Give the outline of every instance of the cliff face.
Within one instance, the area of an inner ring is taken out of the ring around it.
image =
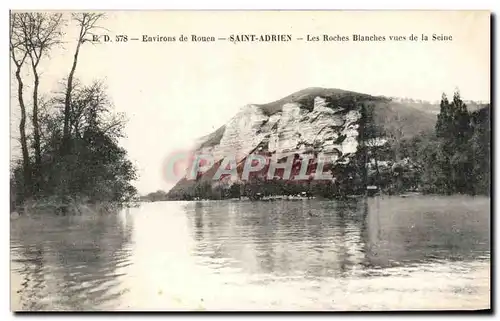
[[[229,121],[218,143],[211,146],[201,145],[198,151],[205,154],[212,154],[217,161],[228,155],[236,155],[239,162],[253,151],[265,152],[281,156],[292,152],[297,154],[308,153],[313,151],[340,156],[354,153],[359,145],[357,140],[359,123],[361,115],[359,110],[328,105],[325,98],[317,96],[313,101],[312,109],[308,110],[298,102],[287,103],[283,105],[281,110],[271,115],[266,115],[261,107],[254,105],[245,106]]]
[[[370,107],[373,112],[370,121],[382,126],[390,123],[394,115],[403,116],[404,122],[417,122],[422,130],[434,127],[435,115],[419,111],[414,108],[400,108],[402,103],[396,103],[384,97],[378,97],[336,89],[309,88],[268,104],[253,104],[245,106],[224,126],[202,139],[196,153],[213,155],[215,162],[214,167],[203,175],[202,180],[206,180],[213,176],[223,157],[234,156],[240,165],[249,154],[257,152],[280,157],[291,153],[302,154],[321,153],[336,161],[345,163],[359,148],[361,127],[363,123],[361,106]],[[183,179],[171,190],[170,194],[193,187],[194,182]]]

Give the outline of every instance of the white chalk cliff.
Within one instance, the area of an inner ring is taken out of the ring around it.
[[[314,99],[313,108],[309,111],[296,102],[284,104],[281,110],[271,115],[266,115],[262,108],[257,105],[248,105],[242,108],[227,124],[218,145],[200,147],[199,152],[214,155],[216,161],[228,156],[236,155],[238,161],[242,159],[260,147],[273,154],[282,155],[290,153],[307,153],[312,151],[340,156],[355,153],[358,145],[357,139],[359,126],[358,122],[361,116],[359,110],[350,110],[337,106],[329,106],[324,97],[316,96]]]
[[[361,141],[360,133],[361,119],[361,106],[371,106],[374,113],[369,121],[383,127],[402,121],[406,137],[410,137],[425,129],[433,129],[435,122],[435,115],[384,97],[379,97],[337,89],[317,88],[307,88],[276,101],[266,104],[252,104],[242,107],[230,121],[214,132],[202,138],[199,143],[197,153],[213,155],[215,163],[226,157],[236,157],[238,164],[254,151],[279,156],[294,154],[326,154],[329,158],[345,164],[351,160],[351,156],[357,152]],[[183,179],[170,191],[175,194],[177,190],[189,190],[194,182]]]

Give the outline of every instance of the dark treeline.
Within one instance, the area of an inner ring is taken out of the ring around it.
[[[406,139],[401,119],[397,115],[383,126],[375,121],[376,104],[357,103],[355,98],[341,101],[343,108],[356,104],[361,112],[358,152],[346,163],[341,162],[329,169],[335,179],[327,181],[300,181],[276,179],[266,179],[265,175],[256,176],[247,181],[240,181],[232,184],[208,179],[200,179],[187,185],[183,188],[176,188],[168,193],[154,193],[154,197],[145,196],[144,200],[156,200],[179,199],[183,200],[204,199],[221,199],[246,197],[253,199],[275,195],[334,198],[365,194],[367,186],[376,186],[378,191],[387,194],[399,194],[411,191],[415,192],[441,194],[451,194],[490,195],[490,105],[470,113],[457,91],[450,102],[443,93],[435,129]]]
[[[426,192],[450,194],[454,193],[490,195],[490,139],[491,135],[490,120],[490,106],[481,109],[471,113],[467,109],[458,92],[456,92],[451,103],[444,94],[441,101],[441,107],[434,133],[410,142],[410,145],[416,145],[413,149],[419,153],[413,157],[423,165],[423,174],[421,180],[422,189]]]
[[[469,112],[459,93],[455,91],[452,102],[443,94],[440,105],[440,112],[437,117],[434,131],[427,132],[408,138],[404,138],[404,128],[399,127],[397,120],[384,128],[377,128],[373,125],[367,125],[371,137],[380,136],[386,141],[382,144],[366,144],[367,166],[366,165],[367,185],[377,185],[384,193],[395,194],[411,191],[439,194],[452,194],[489,195],[490,189],[490,109],[489,105],[473,112]]]
[[[418,191],[423,193],[444,194],[490,195],[490,105],[486,106],[473,112],[469,112],[459,93],[455,91],[452,102],[443,94],[434,131],[422,133],[410,138],[405,138],[401,135],[394,135],[394,127],[382,130],[380,135],[388,140],[385,145],[371,147],[368,152],[369,160],[367,167],[368,183],[379,186],[384,193],[402,193],[408,191]]]
[[[94,203],[122,204],[132,201],[136,194],[136,189],[129,183],[136,178],[136,172],[125,151],[118,143],[123,136],[125,120],[123,116],[113,111],[113,105],[106,93],[106,87],[102,82],[96,81],[90,84],[80,84],[75,76],[82,46],[87,42],[103,17],[103,14],[87,13],[73,14],[70,21],[76,24],[79,32],[74,51],[72,64],[68,68],[68,77],[62,80],[62,91],[40,96],[39,85],[43,81],[39,63],[48,58],[52,48],[62,44],[63,30],[68,22],[62,14],[34,13],[12,13],[10,19],[10,52],[16,78],[17,98],[21,116],[19,126],[21,153],[20,159],[14,160],[11,169],[11,208],[20,211],[29,204],[43,204],[65,211],[70,203]],[[27,93],[28,88],[34,91]]]

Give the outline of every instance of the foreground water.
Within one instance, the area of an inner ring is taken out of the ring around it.
[[[210,202],[169,202],[149,203],[114,215],[100,216],[21,218],[11,221],[11,306],[14,310],[334,310],[484,309],[490,307],[490,200],[486,198],[458,197],[427,197],[384,197],[354,200],[344,202],[311,200],[263,202],[214,201]]]

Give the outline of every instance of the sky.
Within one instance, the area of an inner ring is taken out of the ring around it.
[[[125,35],[142,39],[143,35],[162,36],[198,35],[203,36],[228,37],[232,34],[292,34],[294,40],[289,42],[257,43],[218,41],[210,43],[177,42],[157,43],[135,41],[94,44],[86,43],[81,50],[76,76],[84,85],[98,79],[105,81],[116,111],[125,113],[128,119],[125,131],[127,136],[121,143],[138,169],[139,179],[134,184],[142,194],[172,187],[174,183],[165,181],[162,176],[162,167],[167,156],[176,151],[189,149],[197,139],[215,130],[228,121],[240,108],[251,103],[267,103],[308,87],[338,88],[371,94],[419,99],[434,101],[439,100],[443,92],[450,94],[458,87],[464,100],[490,101],[490,18],[488,12],[432,11],[322,11],[260,11],[110,11],[101,23],[104,28],[98,32],[109,36]],[[67,76],[71,65],[77,30],[70,22],[65,29],[64,46],[53,50],[50,56],[42,62],[41,91],[47,95],[56,90],[61,79]],[[341,42],[310,42],[295,40],[296,37],[321,36],[325,34],[353,36],[352,34],[390,36],[429,35],[429,41]],[[11,99],[11,133],[15,138],[19,110],[15,99]],[[430,40],[432,34],[453,36],[453,41],[439,42]],[[17,154],[18,146],[14,142],[11,154]],[[15,88],[15,79],[11,79],[11,88]],[[28,86],[25,95],[32,95]]]

